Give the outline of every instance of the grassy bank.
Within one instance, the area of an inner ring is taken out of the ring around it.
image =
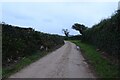
[[[101,56],[100,52],[97,52],[95,47],[89,44],[83,43],[77,40],[69,40],[72,42],[79,46],[80,46],[80,48],[83,54],[88,61],[89,63],[94,69],[98,76],[98,77],[105,78],[114,78],[118,77],[118,67],[114,65],[113,65],[108,61]]]
[[[45,56],[55,50],[62,46],[63,45],[60,45],[55,48],[47,51],[41,51],[43,52],[39,51],[38,51],[33,55],[25,57],[20,60],[15,64],[13,65],[9,65],[11,66],[4,68],[3,66],[2,71],[2,76],[3,80],[5,78],[7,78],[11,75],[19,71],[25,67],[26,67],[32,63]]]

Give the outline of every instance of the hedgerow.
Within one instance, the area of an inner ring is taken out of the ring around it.
[[[22,58],[30,55],[35,54],[36,51],[38,50],[42,51],[47,50],[49,50],[59,45],[65,44],[64,43],[63,39],[62,37],[58,35],[54,35],[40,32],[33,30],[35,29],[29,28],[22,28],[15,26],[10,25],[6,24],[1,24],[0,25],[2,25],[2,60],[3,66],[5,66],[10,63],[11,63],[11,64],[15,62],[13,61],[20,59],[18,58]]]
[[[82,36],[82,41],[85,42],[93,44],[98,48],[112,56],[115,56],[113,57],[118,58],[120,51],[120,11],[117,11],[116,13],[109,18],[107,19],[102,20],[101,22],[95,25],[91,28],[89,28],[86,30],[85,30],[83,35]]]

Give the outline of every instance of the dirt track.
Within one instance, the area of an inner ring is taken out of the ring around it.
[[[84,59],[79,50],[77,50],[75,44],[74,44],[70,42],[66,41],[65,44],[65,45],[53,52],[48,55],[33,63],[27,67],[23,69],[17,73],[9,77],[12,78],[94,78],[94,77],[91,71],[90,71],[86,62],[84,62]]]

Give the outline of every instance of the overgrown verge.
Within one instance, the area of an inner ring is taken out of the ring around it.
[[[35,54],[28,56],[24,57],[16,63],[12,64],[8,67],[6,67],[4,68],[3,66],[2,71],[2,79],[6,79],[7,78],[11,75],[19,71],[25,67],[26,67],[32,63],[43,57],[47,55],[53,51],[57,49],[63,45],[59,45],[55,48],[47,51],[40,51],[40,50],[35,53]]]
[[[8,67],[6,67],[4,68],[3,66],[2,71],[2,77],[3,79],[7,78],[14,73],[17,72],[23,68],[37,60],[45,55],[47,55],[47,52],[38,52],[35,54],[30,56],[24,57],[16,63],[12,64]]]
[[[62,37],[58,35],[49,34],[40,32],[38,31],[33,30],[35,29],[29,28],[23,28],[15,26],[10,25],[8,24],[0,24],[0,26],[2,25],[2,65],[3,69],[2,72],[3,78],[6,77],[8,77],[10,74],[15,72],[27,65],[33,62],[39,58],[45,55],[50,51],[52,51],[52,50],[57,48],[64,44],[64,41]]]
[[[102,78],[115,78],[119,77],[119,68],[118,70],[119,66],[118,65],[114,65],[109,62],[109,61],[105,59],[101,56],[100,52],[97,52],[95,47],[89,44],[81,42],[82,41],[74,40],[69,40],[72,42],[79,46],[80,46],[81,51],[85,54],[84,55],[87,59],[91,66],[93,66],[94,69],[98,76]]]

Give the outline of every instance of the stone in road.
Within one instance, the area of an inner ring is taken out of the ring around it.
[[[60,48],[44,57],[35,62],[18,72],[10,76],[10,78],[94,78],[95,76],[93,75],[86,62],[84,62],[84,60],[83,56],[82,56],[80,51],[76,49],[76,45],[68,41],[65,41],[65,45],[64,45]]]

